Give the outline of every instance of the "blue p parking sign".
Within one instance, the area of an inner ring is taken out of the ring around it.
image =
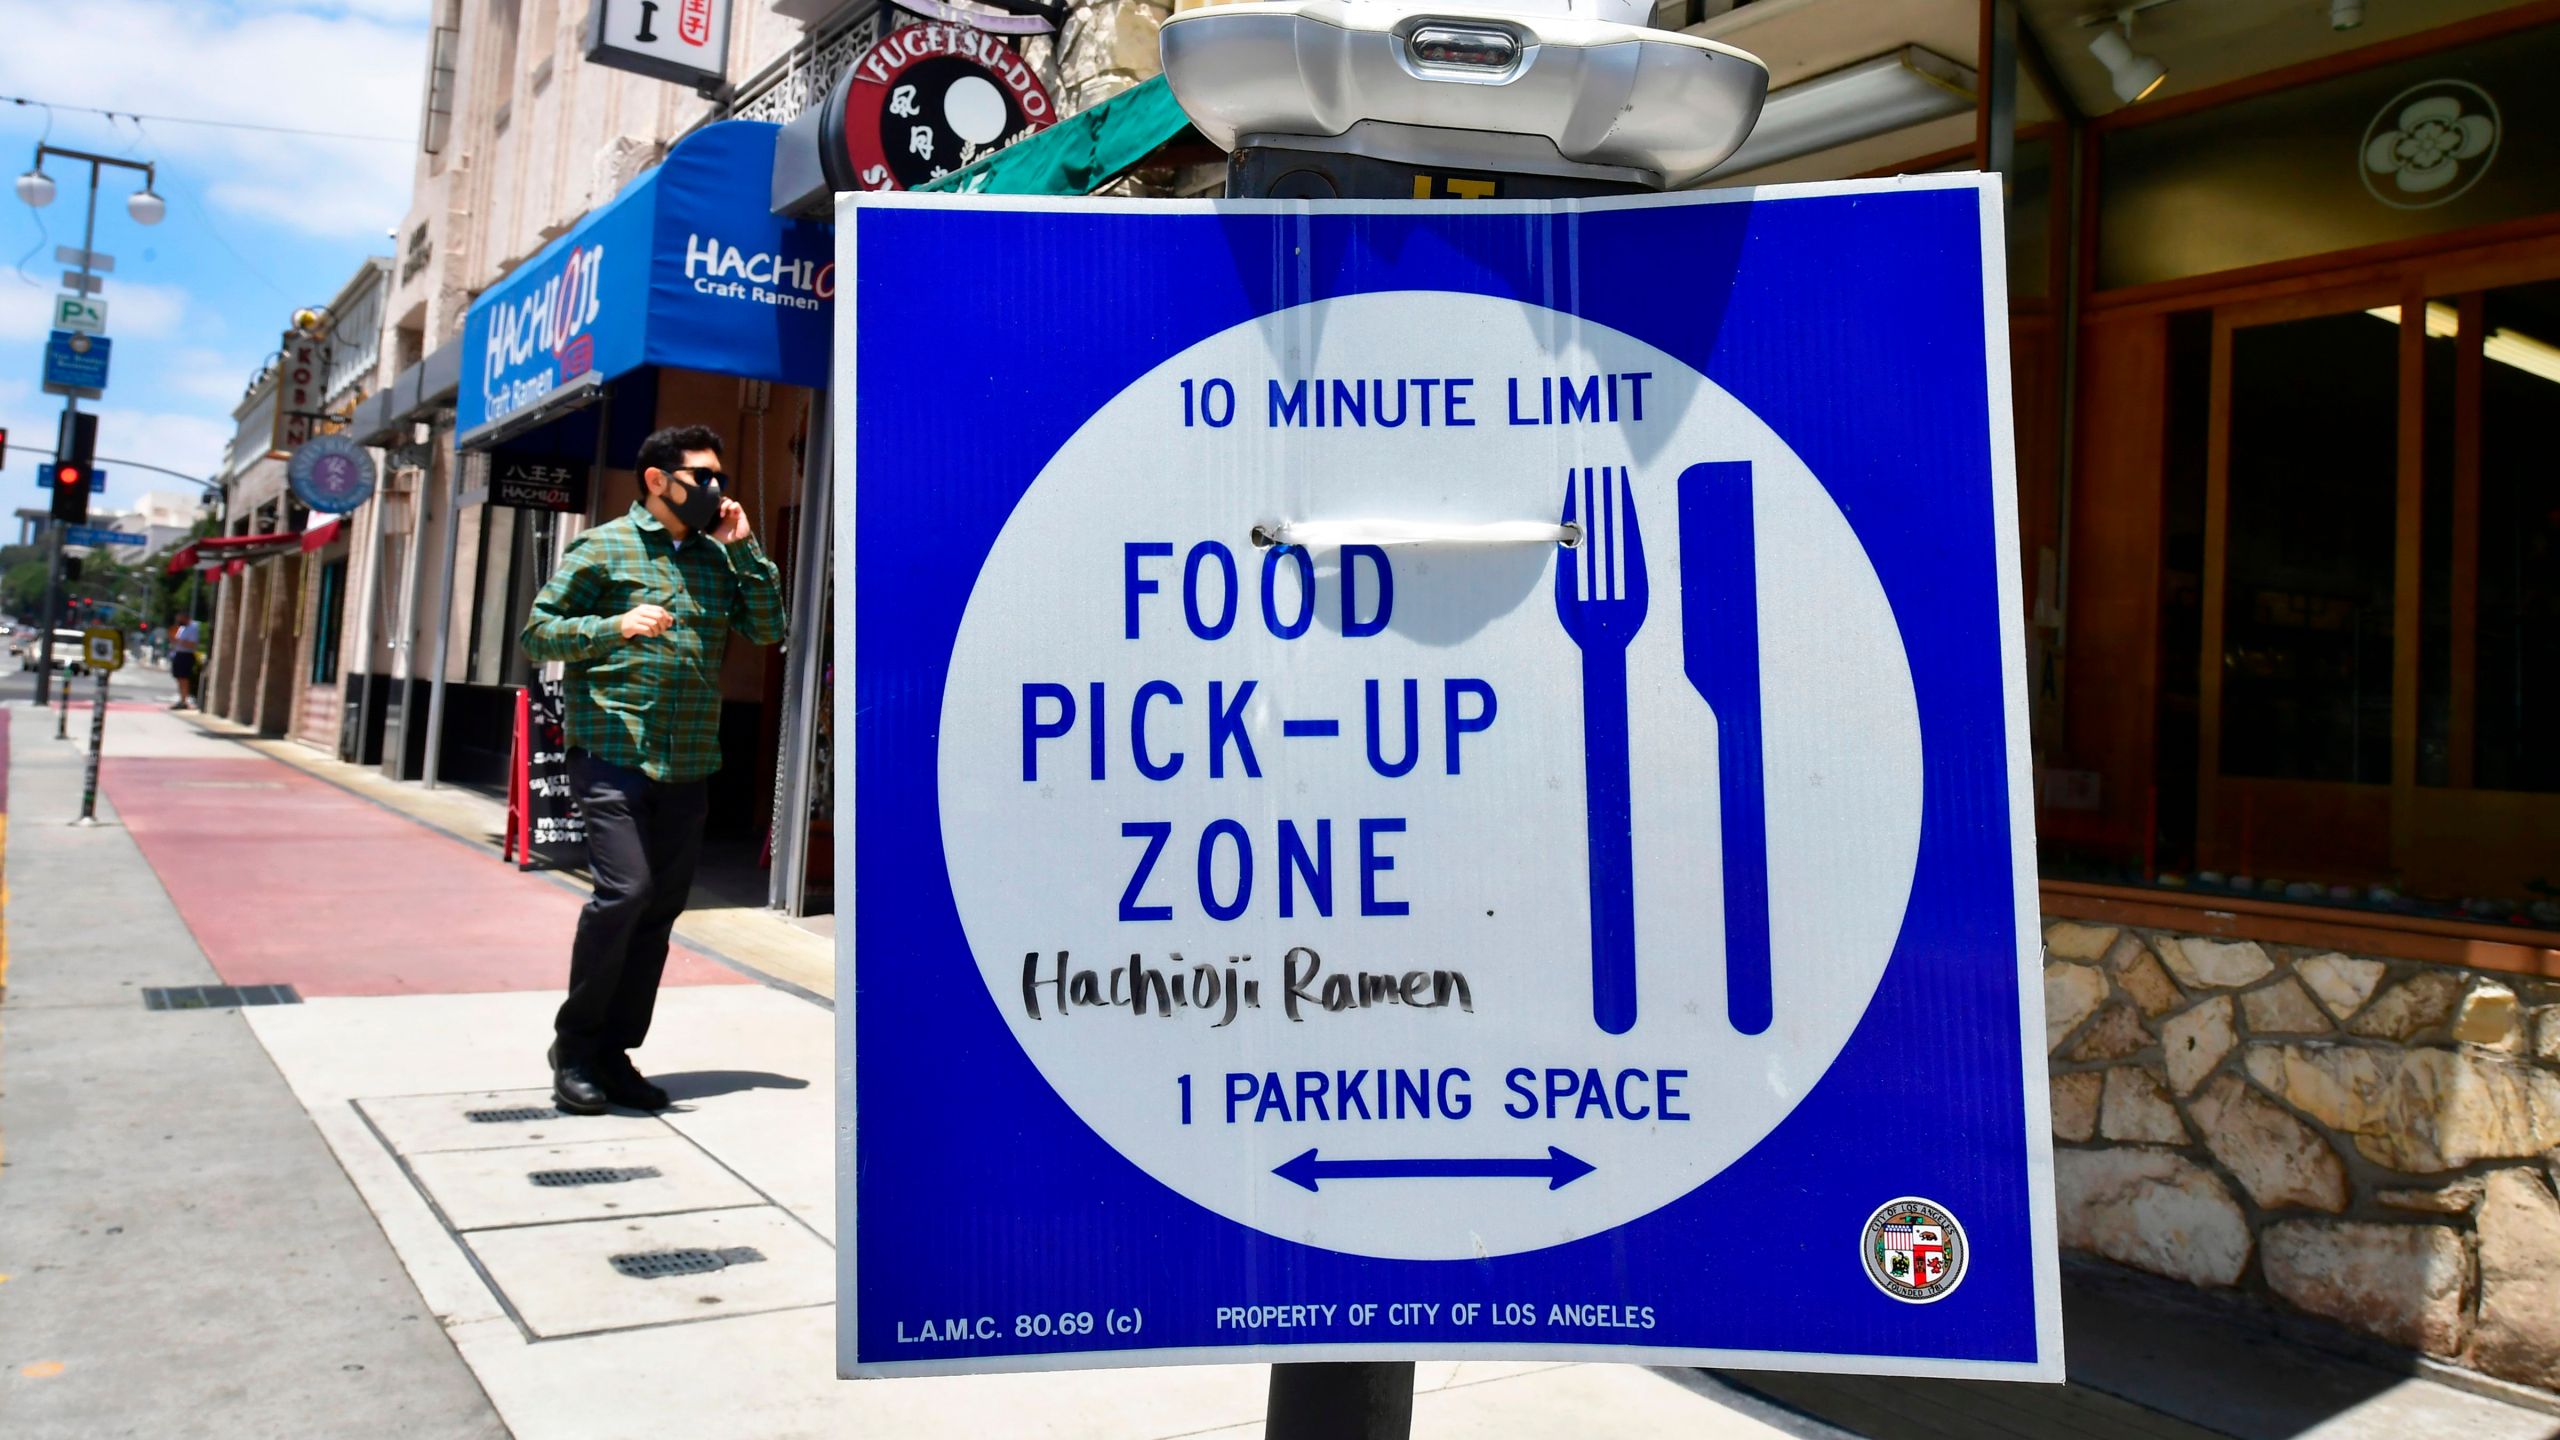
[[[1638,200],[1421,206],[1221,202],[1179,207],[863,197],[841,211],[839,596],[851,782],[839,789],[843,1077],[841,1370],[855,1376],[1192,1361],[1551,1357],[2053,1380],[2062,1370],[2028,801],[2020,599],[1997,187],[1965,175]],[[956,287],[918,286],[898,256],[1039,254]]]

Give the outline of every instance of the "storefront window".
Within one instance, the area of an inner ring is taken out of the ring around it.
[[[2560,435],[2560,281],[2490,292],[2484,297],[2482,389],[2477,577],[2476,786],[2489,789],[2560,793],[2560,483],[2555,483],[2554,450]]]
[[[508,630],[508,596],[513,573],[517,510],[483,504],[474,602],[471,613],[468,643],[470,657],[465,676],[466,682],[488,685],[501,684],[512,637]]]
[[[313,684],[329,684],[337,681],[348,563],[343,558],[327,562],[319,571],[314,637],[309,681]]]
[[[2223,775],[2380,784],[2390,780],[2397,390],[2397,331],[2359,312],[2240,329],[2232,335],[2220,758]]]
[[[2419,782],[2459,790],[2560,793],[2560,643],[2560,487],[2554,484],[2551,453],[2560,422],[2560,281],[2544,281],[2431,300],[2427,308],[2427,384]]]

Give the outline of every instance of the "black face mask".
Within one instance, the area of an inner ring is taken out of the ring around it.
[[[676,499],[677,487],[671,484],[668,493],[668,506],[689,533],[709,534],[720,525],[723,493],[716,476],[690,474],[682,486],[682,499]]]

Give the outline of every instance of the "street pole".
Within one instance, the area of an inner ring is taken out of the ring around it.
[[[76,824],[85,827],[93,827],[98,824],[95,815],[105,719],[107,710],[111,671],[101,667],[98,672],[85,772],[81,812]],[[63,687],[67,702],[69,687],[67,683]]]
[[[35,700],[38,707],[47,704],[51,698],[54,632],[59,623],[57,614],[61,601],[64,536],[65,527],[62,522],[48,518],[46,523],[48,579],[40,621],[42,633],[39,638],[40,658]]]
[[[43,161],[49,154],[88,164],[89,182],[76,288],[82,296],[96,293],[96,252],[95,229],[98,198],[104,167],[110,165],[143,173],[146,197],[157,170],[151,163],[52,146],[39,141],[35,151],[39,179]],[[59,625],[58,608],[61,596],[63,561],[62,521],[51,521],[54,538],[49,559],[47,597],[39,648],[40,657],[36,701],[40,706],[52,698],[54,631]],[[58,460],[72,439],[79,397],[67,393],[55,453]],[[135,218],[145,224],[158,223],[159,210],[147,214],[136,208]],[[30,204],[50,203],[49,181],[47,194],[40,200],[30,197]],[[92,477],[84,476],[83,485],[89,485]]]
[[[51,550],[36,703],[46,702],[53,684],[53,649],[64,566],[64,523],[58,519],[50,522],[54,538]],[[79,293],[91,294],[86,282],[93,279],[92,268],[95,246],[95,220],[101,169],[96,158],[89,159],[90,173],[79,272],[84,282]],[[66,395],[63,415],[58,427],[56,453],[58,459],[72,440],[78,403],[76,395]],[[64,685],[64,723],[67,727],[68,683]]]

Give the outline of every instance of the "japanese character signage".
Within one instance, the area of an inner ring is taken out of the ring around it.
[[[583,514],[588,504],[588,465],[584,462],[555,455],[503,450],[491,451],[489,462],[489,505]]]
[[[325,399],[331,348],[329,340],[297,328],[284,332],[280,343],[281,357],[277,363],[275,420],[271,448],[275,453],[291,454],[317,435]]]
[[[838,732],[852,774],[838,792],[840,1370],[853,1376],[1255,1360],[1544,1358],[2059,1380],[2062,1367],[1997,177],[1931,176],[1633,199],[1309,206],[852,195],[840,200],[838,348]],[[915,285],[915,255],[1040,254],[957,287]],[[1665,286],[1662,254],[1700,262]]]
[[[840,77],[821,120],[822,165],[837,190],[890,190],[910,188],[944,176],[1057,120],[1056,104],[1035,72],[1001,39],[968,26],[932,22],[895,29],[878,41]]]
[[[288,463],[288,481],[297,499],[311,510],[332,514],[350,513],[372,496],[378,472],[371,452],[348,436],[335,433],[315,437],[296,450]]]
[[[585,39],[585,58],[592,63],[696,87],[714,87],[725,79],[731,0],[591,0]]]

